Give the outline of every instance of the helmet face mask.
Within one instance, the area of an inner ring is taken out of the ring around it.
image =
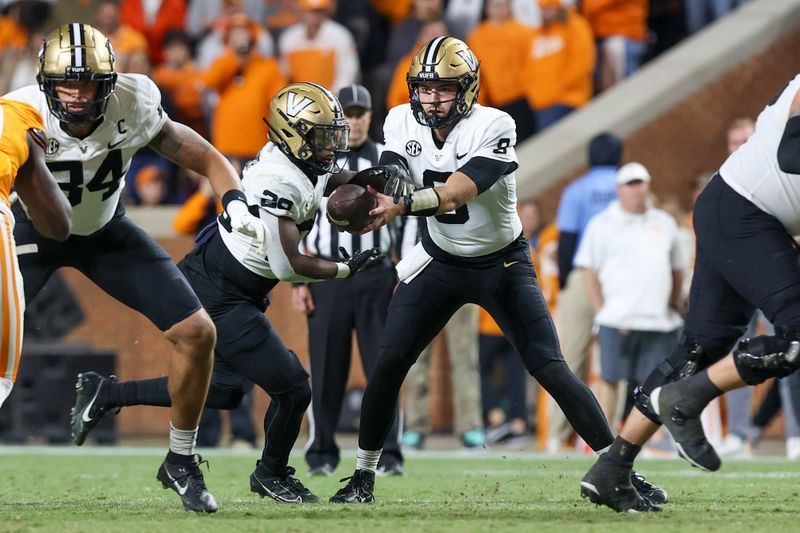
[[[463,41],[450,37],[437,37],[420,48],[413,57],[406,79],[408,86],[412,113],[419,124],[436,129],[447,127],[469,114],[479,95],[479,61]],[[449,112],[443,116],[433,113],[427,113],[420,97],[420,86],[430,83],[446,83],[451,82],[456,85],[455,100]]]
[[[44,92],[51,113],[61,121],[73,124],[83,124],[92,123],[102,118],[114,89],[117,78],[114,53],[110,43],[104,35],[94,28],[86,24],[71,23],[63,25],[57,28],[46,37],[39,52],[37,80],[41,91]],[[69,104],[74,102],[60,98],[56,88],[58,84],[71,81],[98,84],[94,99],[87,102],[85,111],[77,112],[67,110]]]
[[[288,85],[279,91],[270,103],[269,119],[265,120],[270,128],[269,137],[281,150],[284,154],[309,166],[318,174],[337,172],[342,169],[338,164],[341,156],[348,151],[349,127],[340,104],[335,95],[320,85],[305,82]]]

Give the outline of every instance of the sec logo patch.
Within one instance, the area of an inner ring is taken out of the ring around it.
[[[406,143],[405,148],[408,155],[413,156],[417,156],[422,152],[422,148],[419,142],[415,140],[411,140]]]

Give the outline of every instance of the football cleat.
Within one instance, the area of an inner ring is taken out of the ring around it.
[[[601,456],[583,478],[580,484],[581,488],[581,496],[587,498],[593,503],[606,506],[618,512],[637,512],[660,511],[660,507],[641,497],[631,482],[631,469],[614,464]]]
[[[78,374],[78,380],[75,387],[76,391],[76,398],[74,406],[71,411],[70,423],[71,433],[71,438],[74,444],[80,446],[84,443],[91,430],[102,420],[108,409],[97,406],[96,401],[101,390],[117,379],[114,375],[108,379],[92,371]]]
[[[630,477],[631,483],[641,497],[648,501],[651,504],[658,506],[668,503],[668,494],[664,489],[647,481],[644,476],[632,470]]]
[[[704,470],[717,471],[721,465],[721,460],[711,444],[707,440],[699,417],[686,415],[680,406],[681,394],[676,384],[672,383],[655,389],[651,394],[651,402],[654,410],[663,424],[674,438],[679,455],[693,465]]]
[[[402,436],[401,443],[401,447],[407,449],[421,450],[424,447],[425,435],[418,432],[412,431],[405,431]]]
[[[213,513],[217,511],[218,506],[214,497],[207,489],[199,466],[204,463],[209,464],[197,454],[188,465],[169,463],[166,458],[157,472],[157,480],[161,482],[164,489],[171,489],[180,495],[184,508],[189,511]]]
[[[485,433],[482,427],[474,428],[463,433],[461,437],[461,443],[464,448],[473,449],[480,448],[484,448],[486,444]]]
[[[374,489],[375,473],[367,470],[360,470],[356,469],[351,477],[341,479],[342,482],[348,481],[347,485],[341,489],[333,496],[328,500],[332,503],[370,503],[374,502]]]
[[[321,502],[319,498],[308,490],[299,480],[293,477],[295,469],[291,467],[287,467],[282,476],[267,476],[259,472],[258,466],[261,461],[257,461],[257,467],[250,477],[250,485],[251,491],[257,493],[263,497],[268,496],[274,500],[283,503],[316,503]]]
[[[376,470],[376,475],[381,477],[396,476],[402,476],[405,474],[402,462],[399,461],[392,456],[386,456],[386,459],[380,461]],[[380,458],[383,459],[384,455]]]

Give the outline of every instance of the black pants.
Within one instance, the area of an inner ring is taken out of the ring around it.
[[[597,401],[588,388],[570,372],[561,353],[555,328],[544,299],[538,286],[526,243],[517,241],[517,245],[509,246],[507,252],[481,267],[458,265],[435,259],[410,283],[401,283],[392,298],[377,365],[367,386],[362,405],[359,446],[367,451],[380,449],[389,431],[392,421],[392,412],[404,378],[424,347],[429,344],[458,308],[467,303],[476,303],[490,313],[521,356],[526,368],[554,398],[575,429],[593,449],[598,450],[610,445],[613,438]]]
[[[352,348],[352,334],[355,330],[364,371],[369,381],[376,363],[389,302],[396,283],[395,269],[388,264],[365,270],[352,278],[343,280],[335,279],[309,285],[316,309],[308,318],[309,340],[309,353],[312,382],[312,412],[309,441],[306,447],[306,460],[311,468],[327,464],[336,467],[340,459],[340,451],[335,441],[335,433],[339,420],[349,372]],[[402,462],[402,455],[399,447],[400,429],[399,403],[395,401],[394,420],[391,430],[384,444],[384,454]]]
[[[800,332],[800,254],[792,237],[775,217],[764,212],[728,186],[717,174],[698,198],[694,212],[694,225],[697,238],[696,260],[690,295],[690,308],[685,321],[684,331],[686,340],[647,379],[643,388],[646,393],[675,378],[687,359],[687,345],[698,343],[706,355],[700,367],[708,367],[726,355],[744,333],[755,309],[761,309],[769,321],[776,326]]]

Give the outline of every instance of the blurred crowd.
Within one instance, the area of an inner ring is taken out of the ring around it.
[[[274,91],[287,82],[314,81],[334,90],[358,82],[368,87],[375,103],[371,134],[379,140],[385,110],[409,100],[404,76],[412,53],[422,43],[444,33],[464,39],[482,62],[481,103],[504,109],[516,119],[520,140],[544,129],[629,74],[674,43],[733,9],[742,0],[202,0],[4,0],[0,26],[0,94],[35,82],[36,55],[44,35],[56,24],[79,21],[93,24],[110,38],[117,55],[117,71],[142,73],[151,77],[161,87],[165,111],[209,138],[217,148],[240,165],[253,157],[265,142],[267,126],[262,120]],[[184,203],[198,188],[198,180],[150,152],[138,155],[127,177],[127,202],[147,205]]]

